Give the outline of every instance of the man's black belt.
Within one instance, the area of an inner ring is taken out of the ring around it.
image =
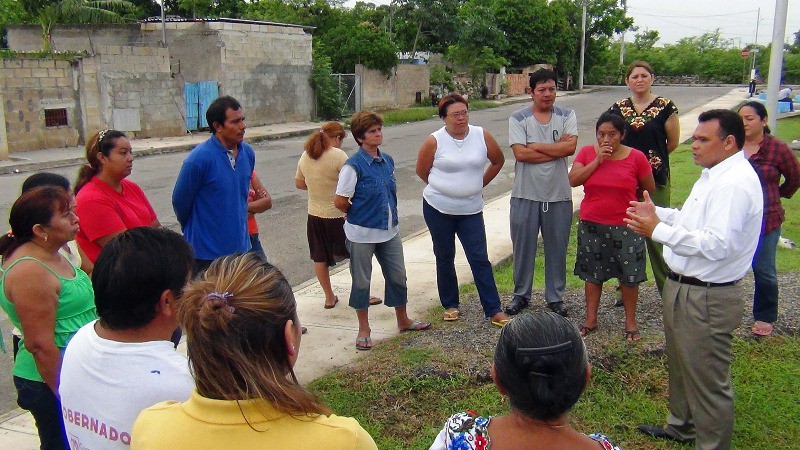
[[[670,270],[667,274],[668,278],[675,281],[679,283],[695,286],[705,287],[709,288],[714,287],[723,287],[735,285],[739,280],[721,283],[706,282],[696,278],[683,275],[675,273]]]

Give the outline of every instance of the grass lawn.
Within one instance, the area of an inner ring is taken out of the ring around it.
[[[451,327],[439,326],[429,333],[451,333],[447,338],[468,341],[456,352],[434,339],[419,345],[414,336],[404,335],[382,343],[352,367],[328,374],[310,385],[339,415],[354,416],[371,433],[380,449],[427,449],[447,417],[456,412],[472,408],[484,415],[502,414],[508,411],[487,374],[497,333],[461,320]],[[690,447],[648,439],[634,430],[637,423],[663,423],[667,410],[667,374],[662,342],[644,342],[638,345],[628,345],[618,339],[602,342],[593,340],[592,381],[571,415],[571,423],[581,432],[602,431],[625,449],[685,449]],[[736,415],[733,448],[763,448],[800,449],[800,402],[796,402],[800,376],[800,338],[796,335],[779,335],[768,340],[734,338],[733,374],[736,394]],[[672,155],[672,204],[677,207],[683,203],[701,169],[693,164],[690,146],[683,143]],[[787,214],[782,234],[800,243],[800,199],[799,195],[783,203]],[[800,272],[800,251],[780,248],[778,254],[778,269],[782,272]],[[511,265],[507,262],[496,267],[496,277],[501,295],[509,296],[512,289]],[[583,283],[571,274],[575,256],[574,235],[568,258],[568,289],[580,289]],[[800,134],[799,117],[792,120],[790,126],[779,126],[779,137],[787,132]],[[541,290],[543,268],[537,265],[535,285]],[[474,285],[462,286],[462,295],[474,297]],[[427,317],[441,325],[438,307]]]
[[[784,119],[777,121],[777,130],[773,130],[775,136],[787,143],[796,140],[800,139],[800,116],[796,116]]]
[[[385,126],[438,118],[437,108],[432,106],[424,106],[422,107],[415,107],[392,110],[381,111],[384,121]],[[500,104],[493,101],[474,100],[468,103],[471,111],[498,107]]]

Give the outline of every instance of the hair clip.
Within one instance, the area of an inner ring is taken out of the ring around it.
[[[233,313],[236,309],[228,304],[228,300],[234,296],[227,291],[222,293],[214,292],[207,294],[203,299],[207,301],[211,301],[213,307],[218,308],[225,308],[228,312]]]
[[[98,142],[102,141],[104,138],[107,132],[111,130],[107,129],[103,129],[105,130],[101,130],[98,134]]]
[[[515,354],[515,360],[518,365],[523,366],[530,364],[537,357],[553,354],[572,349],[573,345],[572,341],[568,341],[563,343],[548,347],[534,348],[517,348]]]

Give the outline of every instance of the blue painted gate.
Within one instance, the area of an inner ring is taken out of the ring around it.
[[[207,127],[209,126],[206,120],[205,114],[208,107],[218,96],[218,81],[204,81],[195,83],[185,83],[185,96],[186,126],[188,131],[192,131]]]

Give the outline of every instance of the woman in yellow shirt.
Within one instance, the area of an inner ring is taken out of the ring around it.
[[[301,342],[301,328],[291,287],[279,270],[252,253],[229,256],[216,260],[201,278],[190,283],[178,305],[178,319],[187,336],[188,354],[197,388],[187,402],[164,402],[143,410],[133,427],[131,449],[138,450],[170,448],[175,449],[241,449],[260,448],[283,449],[377,449],[374,441],[355,419],[336,416],[318,399],[299,384],[293,372]]]

